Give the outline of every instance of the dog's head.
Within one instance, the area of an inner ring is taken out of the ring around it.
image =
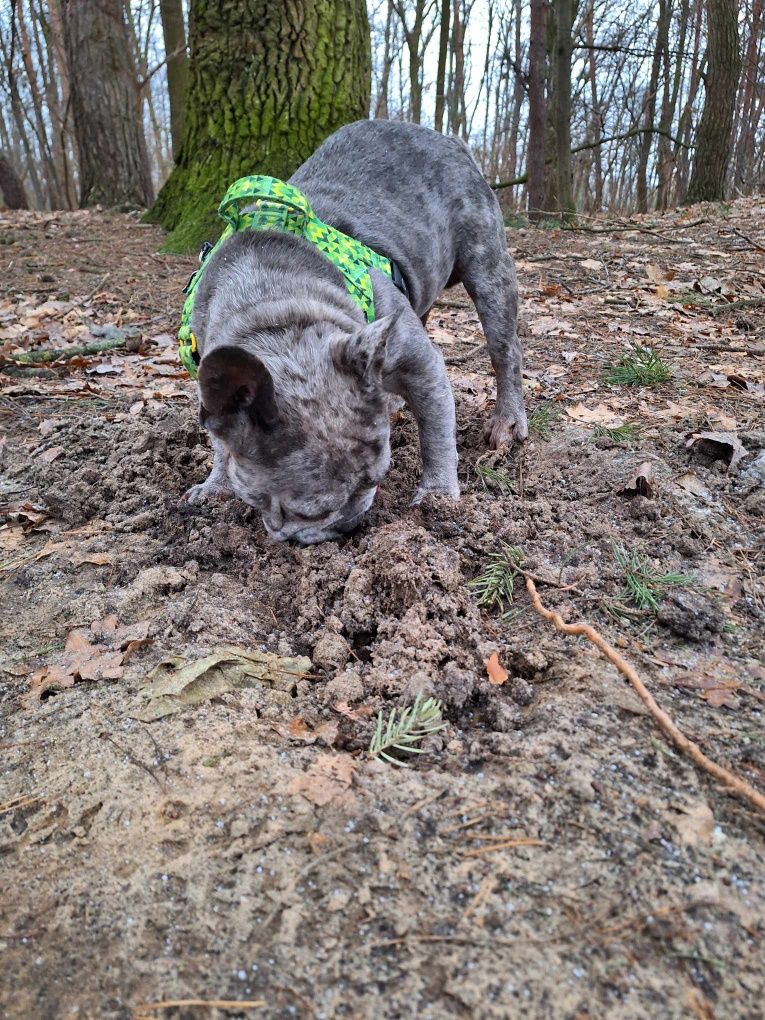
[[[373,502],[377,486],[389,468],[390,458],[388,401],[382,386],[382,374],[391,319],[387,317],[350,334],[336,330],[320,335],[321,327],[307,327],[296,340],[293,336],[283,352],[256,355],[240,344],[215,346],[202,359],[199,370],[202,424],[224,444],[228,453],[229,482],[237,497],[261,510],[265,526],[272,538],[312,543],[333,539],[356,527]]]

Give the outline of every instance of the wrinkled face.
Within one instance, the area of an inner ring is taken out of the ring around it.
[[[327,348],[321,358],[313,352],[310,366],[287,363],[268,369],[261,360],[235,347],[218,348],[203,360],[200,370],[201,422],[226,449],[228,481],[236,497],[260,510],[268,534],[277,541],[293,539],[306,544],[335,539],[357,527],[372,504],[376,491],[390,464],[388,403],[379,380],[381,363],[375,367],[368,357],[351,357],[352,352],[345,343]]]
[[[389,427],[387,412],[383,411],[372,427],[366,418],[360,419],[356,430],[348,429],[349,416],[344,416],[341,428],[327,428],[332,422],[325,422],[320,439],[299,428],[290,429],[288,435],[276,439],[246,419],[217,433],[228,451],[228,475],[230,486],[237,497],[261,511],[264,524],[270,536],[279,541],[292,539],[308,544],[334,539],[354,529],[372,505],[378,484],[386,473],[390,462]],[[211,421],[213,435],[219,422]]]

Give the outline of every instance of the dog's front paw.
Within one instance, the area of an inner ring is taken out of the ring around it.
[[[432,496],[439,497],[445,497],[454,502],[458,501],[460,497],[459,483],[456,480],[452,482],[442,483],[428,483],[424,481],[417,486],[410,505],[414,507],[422,504],[425,499]]]
[[[485,438],[489,447],[494,450],[525,440],[528,436],[528,425],[525,413],[520,417],[516,418],[495,414],[491,417],[485,429]]]
[[[225,486],[212,482],[209,479],[204,482],[190,487],[183,495],[182,500],[192,505],[198,505],[215,500],[223,501],[232,497],[232,492]]]

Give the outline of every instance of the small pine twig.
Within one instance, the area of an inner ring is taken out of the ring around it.
[[[501,550],[490,555],[488,563],[483,573],[470,582],[470,586],[478,593],[478,606],[482,608],[505,610],[505,604],[512,604],[514,589],[514,578],[524,557],[521,549],[502,543]]]
[[[533,411],[529,417],[528,422],[529,432],[537,435],[540,439],[544,440],[548,439],[552,429],[553,424],[561,417],[561,410],[551,402],[547,402],[542,404]]]
[[[662,595],[662,588],[690,585],[694,580],[693,576],[676,573],[659,574],[649,564],[647,558],[614,543],[613,553],[617,563],[625,571],[625,586],[618,599],[632,604],[638,609],[657,613]]]
[[[671,378],[671,371],[658,354],[651,348],[633,343],[631,352],[625,355],[615,364],[606,368],[606,383],[617,386],[633,386],[638,385],[655,386],[667,381]]]
[[[485,491],[498,491],[500,495],[505,496],[514,493],[514,487],[512,479],[506,471],[483,464],[477,464],[475,469],[482,486]]]
[[[392,709],[386,726],[382,710],[379,714],[375,730],[368,751],[369,757],[373,759],[383,759],[399,767],[410,767],[408,763],[388,753],[393,750],[409,754],[420,754],[425,753],[424,749],[414,746],[426,737],[439,731],[446,727],[447,723],[442,720],[442,703],[433,697],[422,701],[422,695],[418,694],[413,705],[402,710],[399,718],[396,709]]]

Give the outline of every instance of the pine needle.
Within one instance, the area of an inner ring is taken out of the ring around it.
[[[658,354],[651,348],[633,343],[631,352],[625,355],[614,365],[607,367],[605,379],[610,385],[621,386],[633,386],[638,385],[655,386],[667,381],[671,378],[671,371]]]
[[[561,410],[550,402],[546,402],[535,409],[529,417],[528,422],[529,432],[537,435],[540,439],[544,440],[548,439],[552,429],[553,424],[561,417]]]
[[[485,491],[498,491],[503,497],[514,493],[514,487],[512,479],[506,471],[483,464],[477,464],[475,469],[482,486]]]
[[[613,553],[617,563],[625,572],[625,586],[620,594],[619,599],[632,605],[641,610],[647,610],[653,613],[657,612],[664,588],[691,585],[694,580],[693,576],[677,573],[660,574],[649,564],[648,559],[614,542]]]
[[[414,746],[426,737],[439,731],[446,727],[447,723],[442,720],[442,702],[431,697],[423,701],[418,693],[413,706],[403,709],[398,717],[396,708],[392,709],[386,725],[384,721],[383,711],[379,713],[375,730],[368,751],[369,758],[383,759],[399,767],[410,767],[408,763],[388,752],[395,751],[411,754],[420,754],[425,753],[424,749]]]
[[[600,425],[595,425],[593,429],[593,436],[596,438],[606,438],[618,443],[628,443],[638,438],[639,434],[639,427],[630,423],[625,423],[619,426],[611,427]]]
[[[501,550],[492,554],[483,573],[470,582],[470,587],[477,591],[479,607],[504,611],[506,604],[513,604],[514,582],[518,567],[524,559],[521,549],[502,543]]]

